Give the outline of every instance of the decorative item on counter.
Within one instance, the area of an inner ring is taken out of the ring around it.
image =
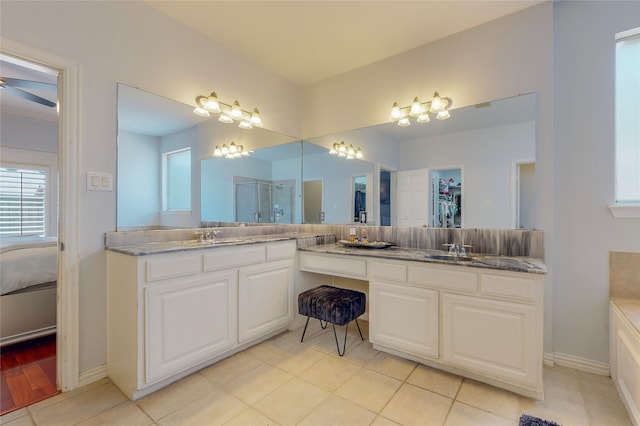
[[[350,229],[349,236],[349,241],[351,244],[355,243],[356,235],[356,231],[355,227],[351,227]]]
[[[360,241],[362,245],[367,245],[368,243],[367,229],[366,228],[362,228],[361,233],[361,237]]]

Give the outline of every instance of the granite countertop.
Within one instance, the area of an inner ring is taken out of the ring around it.
[[[382,249],[371,248],[349,247],[336,243],[306,247],[298,250],[319,253],[336,254],[373,257],[397,260],[404,260],[484,268],[541,274],[546,274],[547,270],[543,260],[529,257],[513,257],[470,253],[464,260],[460,258],[450,257],[446,251],[431,249],[419,249],[394,246]],[[443,258],[434,258],[434,256]]]
[[[635,327],[638,332],[640,332],[640,299],[639,299],[613,297],[609,299],[612,300],[611,301]]]
[[[106,250],[128,255],[138,256],[187,251],[244,245],[308,238],[318,238],[317,234],[291,233],[283,233],[281,234],[276,234],[252,236],[242,236],[218,237],[214,241],[200,243],[196,240],[168,241],[149,242],[138,244],[123,246],[117,246],[107,247]]]
[[[296,232],[276,234],[251,236],[233,236],[218,238],[213,242],[205,242],[201,243],[196,240],[168,241],[149,242],[124,246],[112,246],[105,249],[114,252],[134,256],[139,256],[207,249],[292,240],[298,240],[298,250],[319,253],[374,257],[398,260],[418,261],[422,262],[464,266],[542,274],[546,274],[546,267],[541,259],[526,257],[514,257],[480,254],[471,254],[465,258],[450,257],[445,251],[430,249],[421,249],[393,246],[382,249],[358,247],[348,247],[338,243],[323,244],[326,236],[312,233],[303,233]],[[312,239],[311,244],[301,244],[301,240]],[[335,241],[328,237],[326,241]]]

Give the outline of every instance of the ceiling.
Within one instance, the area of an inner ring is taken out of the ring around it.
[[[401,1],[394,0],[378,1],[182,1],[146,0],[149,5],[211,39],[242,54],[275,73],[300,86],[312,84],[387,58],[543,2],[544,0],[510,0],[488,1],[483,0]]]
[[[0,54],[0,77],[21,79],[53,84],[57,86],[57,71],[4,54]],[[35,102],[29,101],[0,89],[0,109],[6,112],[13,112],[19,114],[26,114],[32,117],[54,121],[56,120],[57,112],[55,107],[44,106]],[[34,95],[44,98],[53,102],[57,102],[57,95],[56,91],[25,88],[23,90]]]

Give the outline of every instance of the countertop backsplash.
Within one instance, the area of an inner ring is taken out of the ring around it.
[[[105,234],[105,247],[119,247],[153,242],[178,241],[197,239],[196,231],[205,232],[210,229],[221,230],[220,238],[224,238],[279,234],[285,233],[290,234],[300,233],[305,235],[314,234],[321,236],[335,235],[335,240],[331,241],[325,237],[305,241],[305,245],[324,242],[331,243],[337,240],[349,240],[349,228],[356,228],[357,237],[361,235],[361,229],[366,228],[369,241],[384,241],[408,248],[446,250],[445,244],[453,243],[469,245],[468,253],[513,256],[523,256],[544,259],[544,231],[520,230],[465,229],[444,229],[440,228],[372,226],[359,224],[341,225],[308,224],[298,225],[275,224],[256,226],[213,226],[195,229],[155,230],[109,232]]]

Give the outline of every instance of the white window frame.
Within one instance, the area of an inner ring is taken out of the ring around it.
[[[615,193],[616,199],[614,204],[609,206],[610,211],[615,218],[640,218],[640,200],[622,201],[618,201],[618,175],[620,171],[618,167],[619,166],[616,162],[615,169],[616,179]],[[640,27],[633,29],[616,34],[615,38],[616,40],[616,45],[621,40],[640,37]],[[618,149],[618,132],[616,132],[616,137],[615,141],[616,147],[616,152]],[[618,82],[616,78],[616,92]],[[618,118],[617,111],[616,113],[616,121]],[[618,126],[616,122],[616,130]]]

